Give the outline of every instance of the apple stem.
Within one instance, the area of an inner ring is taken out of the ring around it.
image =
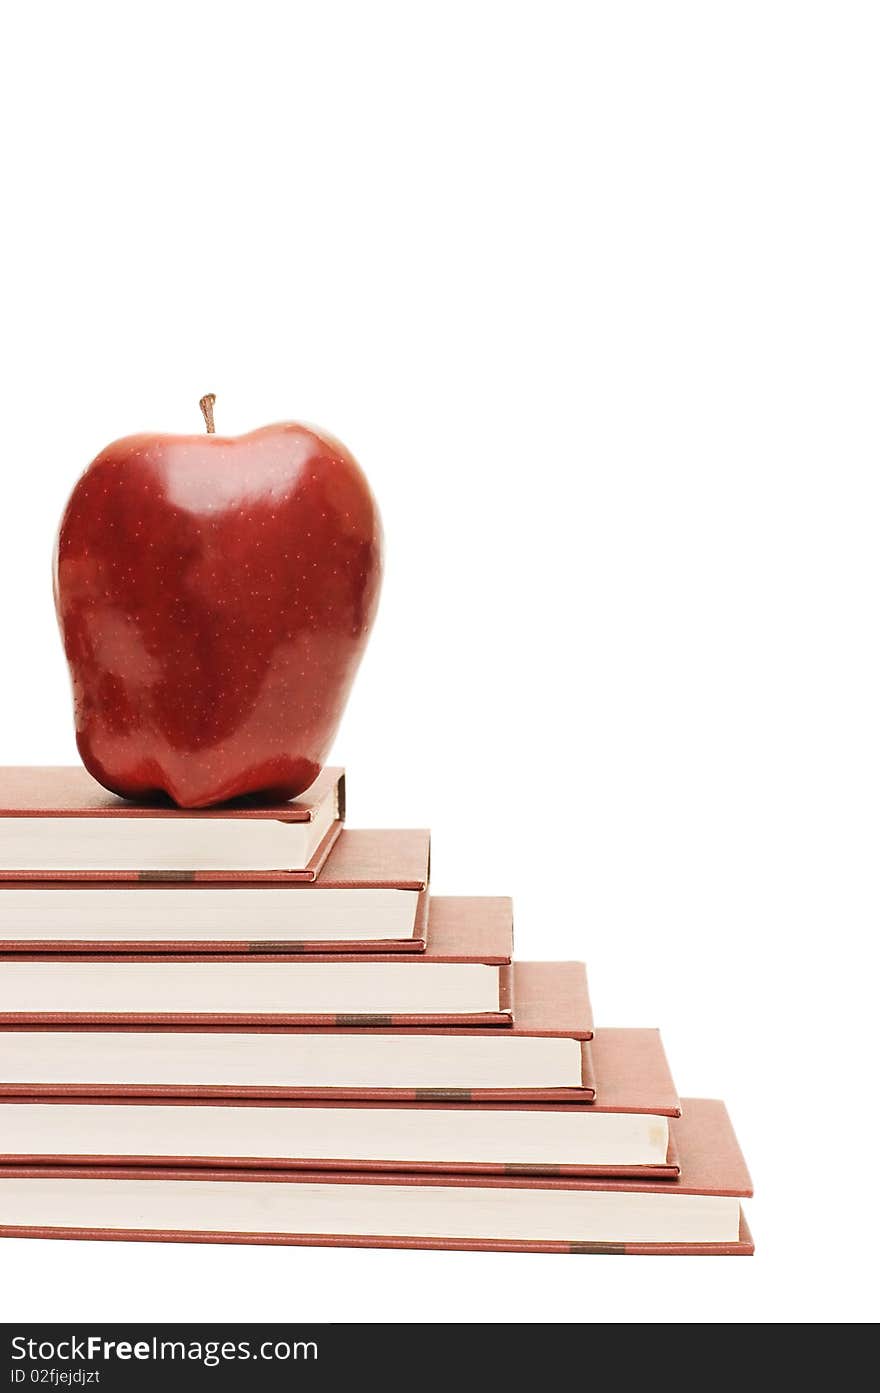
[[[214,393],[210,393],[205,395],[201,398],[199,403],[206,425],[207,433],[211,434],[215,433],[214,413],[213,410],[216,397]]]

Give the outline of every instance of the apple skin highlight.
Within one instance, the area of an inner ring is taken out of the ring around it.
[[[207,807],[245,795],[292,798],[312,784],[328,754],[374,621],[382,578],[382,534],[379,514],[367,480],[351,454],[337,440],[306,425],[285,422],[238,437],[142,434],[119,440],[102,451],[78,480],[63,515],[54,554],[54,591],[57,615],[72,680],[77,744],[86,769],[108,790],[139,801],[166,795],[181,808]]]

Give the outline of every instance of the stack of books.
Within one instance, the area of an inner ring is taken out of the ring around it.
[[[24,768],[0,771],[0,1235],[14,1236],[619,1253],[748,1254],[753,1248],[739,1201],[752,1190],[724,1104],[678,1096],[656,1030],[594,1028],[583,963],[514,961],[510,899],[430,896],[429,832],[347,829],[344,772],[327,768],[300,801],[271,806],[255,801],[199,812],[123,802],[76,769]]]

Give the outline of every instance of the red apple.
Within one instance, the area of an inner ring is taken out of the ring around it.
[[[256,792],[275,798],[293,797],[311,785],[329,751],[374,620],[382,574],[382,526],[367,480],[349,452],[334,438],[299,423],[282,423],[235,438],[213,435],[212,397],[202,400],[209,435],[136,435],[110,444],[89,466],[73,490],[59,527],[54,574],[56,608],[73,684],[77,744],[85,766],[105,787],[126,797],[142,799],[166,793],[181,807],[198,808]]]

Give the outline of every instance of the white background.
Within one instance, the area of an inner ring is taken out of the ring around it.
[[[7,11],[0,46],[3,213],[0,267],[2,689],[0,763],[74,761],[70,697],[49,594],[55,522],[78,473],[109,439],[141,429],[199,430],[198,396],[214,389],[221,434],[297,416],[337,432],[366,467],[383,509],[389,553],[381,615],[334,752],[349,768],[352,824],[433,826],[437,891],[514,894],[520,955],[587,958],[599,1024],[661,1025],[681,1093],[726,1098],[754,1174],[755,1261],[607,1260],[390,1252],[6,1242],[0,1245],[0,1307],[4,1318],[754,1320],[864,1320],[875,1270],[878,748],[878,461],[880,356],[879,17],[873,4],[697,3],[154,4],[34,5]]]

